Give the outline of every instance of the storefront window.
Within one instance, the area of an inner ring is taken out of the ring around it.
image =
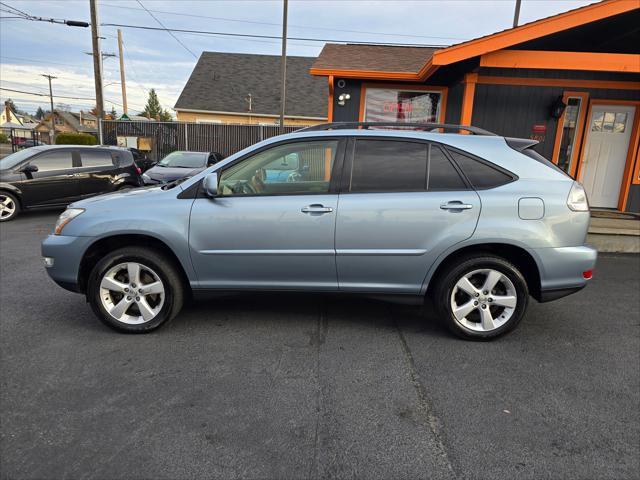
[[[416,91],[375,88],[367,88],[365,98],[364,121],[375,122],[438,122],[441,105],[441,92]]]
[[[564,120],[558,160],[557,165],[566,172],[570,174],[574,147],[576,144],[576,133],[578,126],[578,121],[582,100],[580,97],[570,97],[567,102],[567,106],[564,113]]]

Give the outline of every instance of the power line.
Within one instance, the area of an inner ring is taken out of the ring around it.
[[[15,7],[13,7],[4,2],[0,2],[0,5],[4,6],[5,8],[10,9],[10,13],[12,13],[24,16],[25,18],[29,17],[29,15],[21,10]]]
[[[394,36],[418,38],[428,38],[448,40],[467,40],[467,38],[442,36],[433,36],[409,34],[393,33],[366,31],[333,28],[303,25],[289,25],[289,27],[294,28],[318,30],[342,32],[379,35],[384,36]],[[156,13],[186,17],[201,18],[217,20],[250,24],[274,26],[281,27],[280,23],[244,20],[230,18],[201,15],[167,11],[146,9],[147,11]],[[103,3],[102,5],[106,7],[116,8],[141,11],[139,8]]]
[[[50,95],[45,93],[33,92],[26,91],[1,87],[0,86],[0,90],[29,95],[44,97],[49,97]],[[60,95],[53,95],[57,99],[85,100],[95,102],[95,98],[87,97],[76,97]],[[105,99],[108,103],[112,103],[121,107],[122,107],[122,104],[118,102],[109,99]],[[141,107],[142,106],[135,104],[131,104],[137,107]]]
[[[17,57],[1,55],[0,56],[1,59],[10,59],[26,61],[34,63],[41,63],[48,64],[65,66],[70,67],[86,67],[85,65],[77,64],[72,64],[57,62],[48,61],[37,59],[33,59],[21,57]]]
[[[181,33],[189,33],[207,35],[214,35],[235,37],[252,38],[275,39],[281,40],[282,36],[269,35],[247,34],[220,32],[197,30],[169,28],[161,28],[148,26],[110,23],[104,23],[100,26],[139,29],[143,30],[162,31],[167,31]],[[347,43],[352,44],[369,45],[373,44],[385,46],[404,46],[427,47],[440,48],[448,45],[415,44],[392,42],[379,42],[361,41],[338,39],[326,39],[298,37],[290,37],[289,40],[309,41],[318,42]]]
[[[199,57],[191,50],[175,35],[156,17],[142,4],[141,0],[137,0],[138,4],[169,34],[186,50],[196,59]]]

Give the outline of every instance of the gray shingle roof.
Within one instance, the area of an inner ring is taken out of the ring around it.
[[[225,112],[248,113],[247,95],[252,94],[252,113],[258,114],[280,115],[280,56],[210,52],[203,52],[183,90],[174,108],[178,110],[185,109]],[[326,78],[310,76],[309,70],[316,58],[310,57],[298,57],[288,56],[287,64],[286,116],[298,116],[327,118],[328,88]]]

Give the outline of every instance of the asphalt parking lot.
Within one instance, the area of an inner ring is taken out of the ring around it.
[[[111,478],[473,478],[502,479],[525,478],[638,478],[640,467],[640,256],[602,255],[592,284],[586,290],[555,303],[532,304],[528,316],[513,334],[492,343],[469,343],[452,337],[432,319],[424,319],[419,309],[359,299],[289,295],[245,295],[191,303],[176,320],[154,334],[130,336],[109,331],[93,315],[83,297],[61,290],[48,278],[41,264],[39,244],[51,229],[58,212],[27,214],[0,227],[1,478]]]

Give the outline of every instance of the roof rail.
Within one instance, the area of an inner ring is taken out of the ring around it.
[[[435,123],[394,122],[334,122],[330,123],[320,124],[298,130],[295,132],[323,131],[345,129],[367,129],[379,127],[394,127],[398,129],[408,128],[433,132],[440,130],[444,132],[457,133],[462,130],[475,135],[486,135],[495,136],[495,133],[477,127],[460,125]]]

